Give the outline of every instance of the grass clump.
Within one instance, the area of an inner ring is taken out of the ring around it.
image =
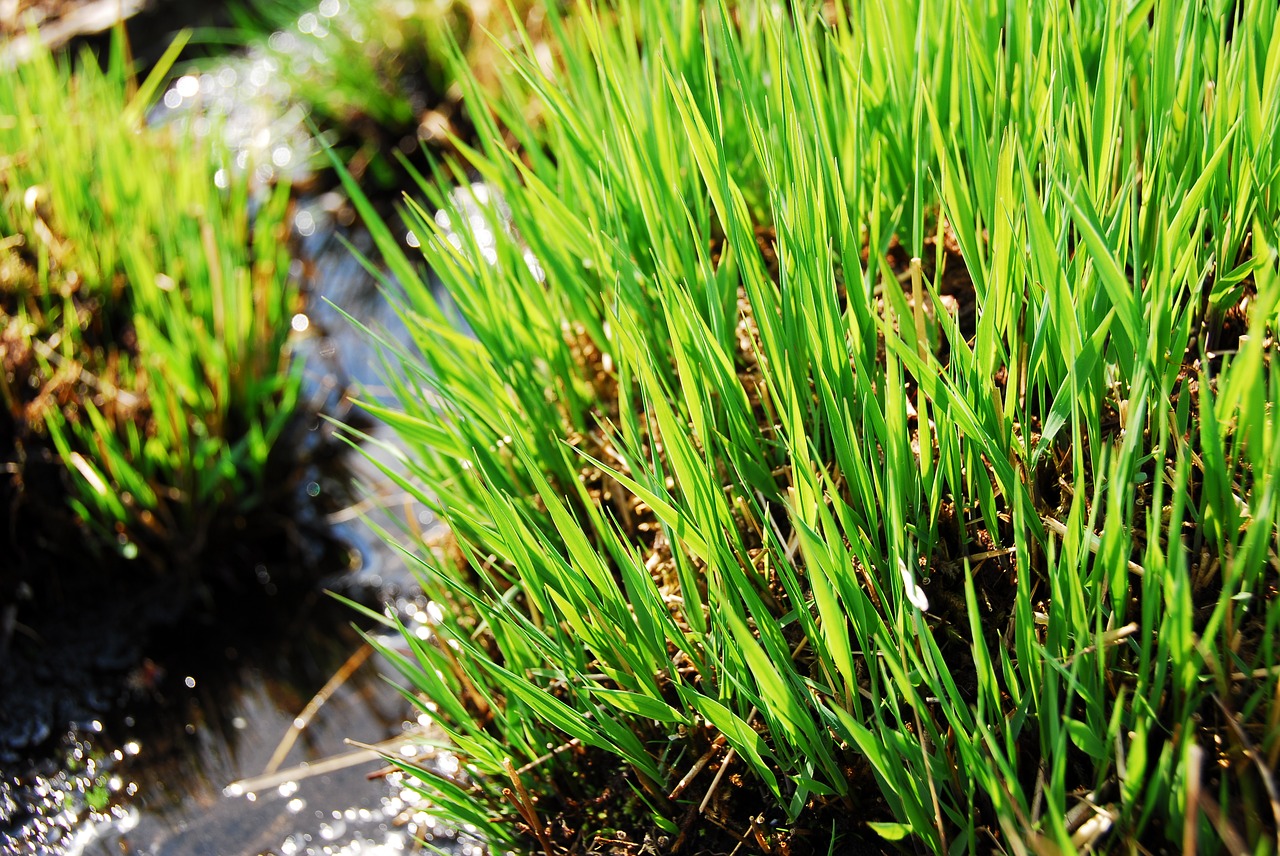
[[[185,133],[145,125],[152,98],[182,41],[141,86],[132,76],[123,38],[116,38],[102,67],[87,53],[76,66],[45,51],[0,75],[0,305],[3,321],[0,434],[9,468],[6,511],[38,529],[57,513],[35,501],[43,492],[35,463],[51,451],[63,466],[72,505],[86,523],[130,558],[140,552],[182,568],[200,555],[215,517],[229,509],[248,511],[261,496],[268,456],[293,410],[300,377],[289,368],[285,345],[295,293],[288,277],[286,214],[288,189],[280,186],[264,200],[252,200],[247,176],[233,171],[213,143]]]
[[[268,56],[275,74],[290,100],[302,105],[331,142],[344,151],[348,167],[365,185],[385,188],[401,185],[406,177],[390,156],[392,152],[413,153],[422,143],[435,150],[448,150],[450,133],[468,137],[471,129],[460,103],[461,94],[446,60],[451,43],[463,45],[471,66],[486,78],[499,53],[487,31],[511,32],[513,19],[537,30],[542,17],[535,3],[481,4],[450,0],[326,0],[317,4],[288,0],[261,0],[236,11],[236,26],[228,37]]]
[[[415,656],[389,654],[463,763],[460,777],[399,762],[452,821],[474,825],[497,851],[806,854],[899,846],[932,852],[1275,851],[1280,668],[1277,541],[1280,372],[1274,371],[1280,208],[1280,30],[1275,3],[881,4],[645,3],[605,12],[579,3],[572,26],[552,17],[558,66],[544,70],[532,41],[509,53],[498,96],[460,72],[480,142],[422,188],[431,207],[410,204],[406,219],[472,335],[432,298],[388,229],[376,228],[393,273],[406,285],[411,346],[384,343],[393,400],[367,403],[406,443],[390,475],[438,511],[454,536],[447,550],[399,536],[443,617],[429,640],[406,634]],[[487,190],[446,194],[435,186],[478,174]]]

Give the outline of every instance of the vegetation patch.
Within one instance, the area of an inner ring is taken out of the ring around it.
[[[433,548],[409,531],[398,535],[442,617],[429,640],[407,633],[413,657],[386,651],[463,763],[459,776],[403,765],[453,823],[474,825],[496,850],[556,853],[828,853],[855,847],[1019,853],[1273,850],[1278,832],[1274,772],[1280,752],[1277,520],[1277,224],[1280,220],[1280,27],[1274,3],[877,4],[675,4],[652,1],[550,18],[555,67],[530,37],[507,55],[497,91],[481,87],[453,53],[478,140],[421,187],[431,209],[410,203],[406,220],[472,334],[434,301],[388,228],[375,226],[381,254],[404,285],[412,345],[383,341],[392,399],[366,403],[407,445],[387,472],[449,522],[453,540]],[[478,175],[484,185],[450,194],[436,188]]]
[[[494,86],[503,51],[517,46],[516,32],[527,32],[540,42],[544,60],[550,59],[543,5],[522,0],[509,3],[474,3],[461,0],[326,0],[317,4],[295,0],[266,0],[236,11],[236,26],[225,38],[268,56],[274,76],[342,154],[345,165],[367,191],[378,195],[402,188],[409,179],[395,156],[414,156],[423,148],[437,155],[454,152],[453,138],[474,139],[474,130],[462,102],[462,93],[448,60],[451,42],[460,46],[467,56],[467,66],[484,85]]]
[[[126,556],[146,558],[155,569],[189,566],[205,549],[214,519],[229,509],[247,513],[262,497],[268,458],[293,412],[299,384],[284,348],[298,297],[287,272],[286,186],[254,200],[247,176],[234,171],[215,148],[184,133],[146,127],[146,111],[181,42],[141,86],[131,78],[123,41],[117,38],[104,70],[88,55],[75,69],[45,52],[5,74],[0,99],[0,301],[2,312],[0,442],[7,465],[2,498],[11,538],[22,528],[42,529],[61,512],[49,499],[65,491],[80,520]],[[54,470],[39,470],[40,460],[58,460]],[[57,488],[40,482],[58,478]]]

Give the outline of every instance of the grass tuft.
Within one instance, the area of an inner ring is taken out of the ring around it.
[[[407,178],[392,156],[414,152],[419,145],[436,152],[451,151],[450,136],[470,137],[471,129],[448,59],[451,44],[461,45],[477,78],[489,82],[501,49],[489,33],[515,33],[515,22],[538,33],[544,20],[539,5],[524,1],[508,3],[471,3],[460,0],[327,0],[318,4],[288,0],[257,0],[246,7],[233,9],[234,26],[227,34],[207,33],[210,41],[247,45],[251,52],[267,56],[271,74],[287,89],[289,100],[301,104],[331,143],[343,151],[347,168],[369,189],[399,188]]]
[[[1274,3],[997,3],[715,4],[639,2],[604,11],[580,2],[564,20],[549,12],[557,65],[546,69],[532,40],[505,52],[497,96],[453,58],[479,140],[407,205],[406,219],[472,335],[464,335],[381,226],[378,247],[406,283],[410,345],[382,342],[391,397],[368,407],[398,432],[406,449],[385,471],[449,523],[447,549],[395,534],[444,616],[428,640],[406,635],[413,654],[386,653],[463,762],[458,777],[404,765],[449,819],[476,827],[495,851],[803,854],[895,845],[941,853],[1203,850],[1277,852],[1273,772],[1280,752],[1277,518],[1280,374],[1272,370],[1280,295],[1276,247],[1280,220],[1280,23]],[[470,173],[485,182],[485,193],[441,190]]]
[[[102,65],[87,53],[77,64],[43,51],[0,77],[0,291],[3,373],[0,377],[0,436],[13,449],[12,520],[35,495],[36,459],[49,448],[65,466],[72,506],[103,540],[131,558],[140,553],[180,568],[200,556],[214,518],[228,509],[249,512],[263,493],[267,458],[294,410],[300,375],[290,370],[285,346],[297,293],[288,278],[287,187],[279,186],[263,201],[252,200],[247,175],[235,171],[214,144],[171,129],[147,127],[145,120],[159,84],[184,42],[180,38],[146,81],[133,78],[123,37],[117,37]],[[42,520],[51,509],[32,507],[24,511]]]

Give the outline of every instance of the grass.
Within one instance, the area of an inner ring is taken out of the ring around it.
[[[289,190],[282,186],[255,201],[246,176],[229,168],[229,159],[211,142],[144,122],[157,88],[182,45],[181,39],[146,81],[135,81],[123,39],[117,37],[102,67],[88,54],[75,64],[45,52],[0,75],[0,301],[3,311],[2,433],[10,444],[13,514],[18,514],[37,471],[23,466],[50,447],[64,466],[71,505],[96,534],[131,558],[141,553],[180,569],[200,555],[213,521],[220,513],[250,511],[262,496],[268,455],[293,411],[300,376],[290,369],[285,345],[297,296],[288,276],[286,212]],[[38,527],[49,509],[27,509]]]
[[[546,70],[531,40],[506,54],[497,96],[456,64],[479,141],[422,185],[405,218],[472,335],[433,298],[389,229],[375,225],[380,251],[403,284],[412,344],[382,343],[392,397],[366,403],[406,444],[387,474],[434,508],[453,533],[444,548],[393,532],[443,616],[430,640],[406,634],[415,657],[386,652],[463,763],[458,778],[398,761],[452,823],[473,825],[497,852],[829,853],[871,848],[956,852],[1278,852],[1275,771],[1280,755],[1280,620],[1277,548],[1280,373],[1273,369],[1280,290],[1280,23],[1274,3],[998,3],[670,4],[647,0],[604,12],[584,3],[548,23],[559,62]],[[471,175],[487,183],[489,202],[438,189]],[[488,209],[489,264],[465,210]]]
[[[255,3],[239,12],[234,40],[263,44],[281,64],[281,72],[298,99],[309,106],[311,114],[322,124],[349,127],[369,122],[386,129],[413,129],[417,118],[405,78],[420,77],[424,83],[442,88],[442,68],[429,58],[451,27],[456,4],[434,0],[411,0],[407,3],[362,0],[324,3],[318,6],[287,0]]]
[[[365,187],[398,188],[406,179],[390,154],[414,152],[421,143],[439,151],[449,149],[449,133],[469,136],[470,122],[459,104],[460,94],[446,59],[451,42],[462,45],[476,73],[484,79],[501,54],[487,32],[511,33],[513,20],[520,20],[537,31],[541,18],[534,3],[470,3],[453,0],[327,0],[318,4],[287,0],[257,0],[238,11],[234,28],[227,34],[210,36],[264,51],[272,60],[292,99],[301,104],[325,135],[343,148],[348,168],[358,175]]]

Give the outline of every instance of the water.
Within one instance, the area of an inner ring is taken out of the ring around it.
[[[222,652],[198,652],[188,667],[165,677],[153,705],[109,723],[100,733],[67,733],[62,748],[84,767],[68,764],[40,781],[49,798],[62,804],[62,818],[75,820],[61,837],[47,836],[41,844],[87,854],[217,854],[279,853],[290,834],[321,841],[322,829],[333,831],[331,812],[352,813],[353,822],[326,844],[391,846],[406,833],[391,826],[397,812],[388,802],[385,784],[366,780],[364,773],[379,766],[370,762],[257,795],[254,801],[226,797],[223,791],[229,782],[259,773],[307,699],[309,689],[326,680],[327,666],[353,641],[348,634],[323,638],[336,616],[315,615],[311,631],[266,651],[242,652],[229,646]],[[356,675],[336,692],[305,733],[288,764],[311,761],[348,750],[341,740],[348,734],[375,740],[401,729],[404,715],[399,699],[383,691],[371,669]]]
[[[252,171],[254,182],[264,187],[277,180],[300,182],[312,177],[319,148],[307,129],[305,113],[299,105],[289,103],[289,87],[281,78],[278,58],[266,49],[254,48],[204,73],[189,73],[177,79],[166,91],[150,116],[152,124],[187,123],[198,137],[218,133],[226,144],[231,160],[215,177],[215,181],[225,187],[228,171]]]
[[[452,832],[433,823],[395,775],[369,778],[384,768],[382,760],[344,743],[348,737],[383,745],[405,757],[421,757],[428,751],[416,742],[425,732],[422,723],[408,718],[405,702],[378,676],[375,659],[367,661],[339,686],[307,724],[275,777],[261,777],[267,763],[316,689],[332,676],[334,665],[359,650],[360,640],[342,624],[351,614],[332,602],[317,601],[300,611],[301,621],[254,650],[235,648],[216,633],[153,676],[151,703],[71,729],[60,741],[60,756],[37,763],[11,798],[22,799],[36,814],[5,843],[5,853],[60,852],[79,854],[285,854],[398,853],[411,848],[416,837],[446,840]],[[428,605],[404,599],[396,605],[409,622]],[[457,764],[446,755],[432,760],[439,765]],[[247,787],[229,786],[248,779]]]

